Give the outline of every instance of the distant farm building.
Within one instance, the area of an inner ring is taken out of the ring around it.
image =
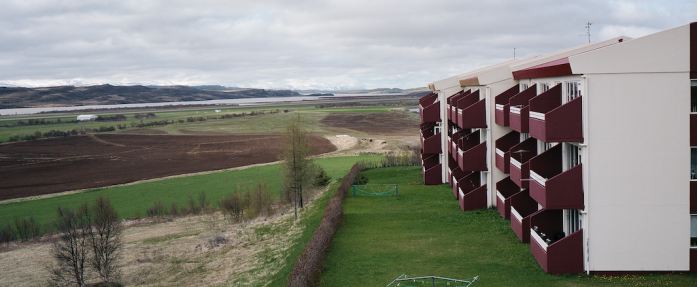
[[[90,121],[98,119],[96,115],[79,115],[77,118],[78,121]]]

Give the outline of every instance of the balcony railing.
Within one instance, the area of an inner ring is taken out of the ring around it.
[[[526,243],[530,241],[530,220],[531,216],[538,212],[538,205],[536,201],[530,198],[528,189],[524,189],[509,198],[510,204],[510,211],[511,227],[521,242]]]
[[[440,115],[440,103],[438,100],[438,96],[435,92],[420,98],[419,102],[420,106],[419,107],[420,117],[422,122],[437,122],[441,120]]]
[[[458,143],[460,139],[466,135],[467,135],[471,132],[468,130],[460,130],[452,135],[451,141],[451,145],[450,147],[452,158],[458,161]]]
[[[457,117],[457,123],[459,127],[464,128],[475,128],[486,127],[486,120],[484,112],[485,112],[484,99],[481,105],[482,107],[482,113],[480,113],[480,110],[475,105],[480,101],[479,96],[479,89],[478,91],[473,92],[458,99],[456,107],[458,112]],[[474,118],[465,115],[469,111],[468,107],[473,107]],[[478,122],[485,123],[484,126],[466,126],[466,124],[470,125],[475,124],[482,124]],[[466,123],[466,119],[471,122]],[[481,115],[481,119],[477,118]]]
[[[480,172],[473,172],[459,180],[458,188],[459,194],[458,198],[460,207],[464,211],[482,209],[487,207],[487,185],[480,185]]]
[[[458,148],[458,159],[459,167],[464,171],[487,171],[487,161],[486,163],[487,147],[486,142],[480,143],[480,132],[479,130],[462,137],[459,141]]]
[[[525,188],[529,187],[529,182],[525,180],[523,182],[521,179],[530,179],[529,166],[529,160],[535,156],[537,152],[537,141],[533,138],[528,138],[522,142],[513,146],[510,150],[511,154],[510,161],[510,169],[509,171],[511,180],[521,188]]]
[[[510,160],[511,154],[510,149],[514,146],[520,142],[520,135],[517,131],[513,131],[505,135],[495,141],[495,147],[496,157],[495,164],[497,168],[501,171],[505,173],[510,173]]]
[[[511,197],[522,190],[508,177],[496,183],[497,199],[497,208],[499,212],[503,218],[509,220],[511,213]]]
[[[519,93],[519,85],[517,84],[511,88],[495,97],[495,123],[504,126],[509,126],[509,107],[510,109],[509,100],[510,98]]]
[[[694,113],[690,115],[690,146],[696,146],[696,139],[697,125],[696,120],[697,122],[697,114]]]
[[[487,128],[486,113],[486,99],[479,100],[479,91],[476,91],[467,97],[473,98],[466,101],[466,102],[470,101],[475,100],[476,102],[466,107],[462,108],[459,112],[459,116],[458,123],[461,128]]]
[[[562,210],[542,210],[531,217],[530,242],[531,242],[530,249],[536,260],[545,271],[552,274],[576,274],[584,271],[583,242],[583,229],[580,229],[566,236],[563,230],[563,223]]]
[[[442,153],[441,146],[441,134],[440,132],[436,134],[428,135],[431,133],[420,132],[420,138],[423,150],[423,152],[427,154],[432,153],[437,154]]]
[[[450,103],[451,107],[450,111],[451,121],[455,124],[457,124],[458,110],[457,106],[457,102],[464,97],[468,96],[471,92],[471,90],[467,90],[465,91],[461,91],[457,93],[453,96],[452,95]]]
[[[566,171],[562,172],[562,145],[558,144],[530,160],[530,177],[532,181],[529,186],[530,188],[530,196],[546,209],[584,209],[584,196],[582,182],[582,164],[579,164]]]
[[[509,125],[512,129],[517,131],[521,133],[529,133],[529,100],[537,95],[536,93],[537,89],[535,84],[527,89],[511,97],[509,101],[510,109]]]
[[[442,183],[441,175],[442,173],[442,168],[439,162],[439,154],[426,154],[422,153],[422,158],[421,162],[423,175],[424,185],[437,185]]]
[[[583,142],[582,127],[582,97],[580,96],[565,104],[561,104],[562,88],[560,83],[547,91],[533,98],[529,102],[530,111],[529,116],[529,130],[531,136],[545,142]]]
[[[458,184],[461,179],[462,179],[469,174],[464,172],[458,167],[456,167],[456,168],[452,170],[451,177],[452,186],[453,192],[455,198],[458,199],[459,196],[458,191],[459,189]]]

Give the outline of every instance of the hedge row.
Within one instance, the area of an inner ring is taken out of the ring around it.
[[[326,252],[330,245],[332,239],[342,220],[343,215],[342,202],[345,195],[347,193],[358,174],[365,169],[365,163],[359,162],[354,165],[344,179],[339,187],[335,196],[328,201],[323,217],[322,221],[305,247],[294,267],[289,277],[288,286],[314,286],[318,279],[325,259]]]

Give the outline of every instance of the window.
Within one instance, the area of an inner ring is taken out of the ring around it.
[[[694,113],[696,112],[696,80],[691,80],[691,112]]]
[[[565,142],[566,154],[566,163],[565,170],[568,170],[582,162],[581,161],[581,158],[580,147],[577,146],[572,144],[566,143]]]
[[[548,150],[557,144],[555,143],[549,143],[538,140],[537,139],[538,145],[538,154],[540,154]]]
[[[520,136],[520,141],[522,142],[527,139],[530,138],[530,134],[528,133],[521,133]]]
[[[576,82],[566,82],[565,85],[565,97],[564,102],[568,102],[580,96],[581,92],[580,88],[582,83],[574,81]]]
[[[550,84],[548,83],[539,83],[539,93],[537,94],[540,94],[550,89]]]
[[[567,232],[566,236],[582,228],[581,220],[581,216],[582,217],[579,211],[580,210],[566,210]]]
[[[525,83],[521,83],[520,86],[520,91],[524,91],[524,90],[528,89],[529,85],[530,84]]]
[[[692,147],[691,150],[691,179],[696,179],[696,148]]]

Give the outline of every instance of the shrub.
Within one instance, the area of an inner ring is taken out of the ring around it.
[[[239,222],[242,218],[244,207],[242,203],[242,200],[239,193],[235,192],[228,196],[223,196],[219,203],[220,208],[221,208],[225,218],[233,222]]]
[[[363,170],[364,166],[362,163],[358,163],[353,166],[340,185],[335,196],[328,201],[322,220],[320,224],[307,244],[298,259],[289,277],[288,286],[314,286],[318,279],[324,263],[326,252],[336,231],[340,224],[343,216],[342,203],[344,197],[350,188],[352,182],[356,180],[357,175]]]
[[[318,166],[317,168],[318,172],[318,174],[317,174],[314,182],[314,186],[319,187],[323,187],[329,184],[331,178],[322,168]]]
[[[153,205],[146,209],[146,216],[151,217],[166,215],[165,208],[161,201],[157,200]]]

